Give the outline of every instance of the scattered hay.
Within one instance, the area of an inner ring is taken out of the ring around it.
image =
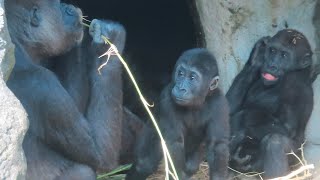
[[[299,150],[301,154],[301,158],[296,154],[293,151],[287,154],[290,155],[297,159],[299,163],[295,165],[291,166],[291,167],[293,170],[289,174],[285,176],[272,179],[268,179],[271,180],[307,180],[312,179],[312,175],[311,170],[314,169],[314,165],[312,164],[308,164],[304,156],[304,148],[305,142],[304,142],[299,149]],[[232,169],[233,168],[228,168],[238,175],[235,176],[231,179],[250,180],[255,180],[259,179],[263,180],[263,178],[261,176],[262,173],[258,173],[249,175],[249,173],[242,173]]]
[[[204,162],[200,164],[198,172],[192,177],[192,180],[209,180],[209,167],[208,163]],[[163,180],[165,179],[164,162],[161,162],[158,169],[154,174],[147,178],[147,180]]]
[[[312,165],[305,165],[301,166],[298,170],[293,171],[288,175],[282,177],[271,179],[269,180],[308,180],[312,179],[312,175],[309,170],[314,168],[314,165],[310,164]],[[264,180],[261,176],[262,173],[251,172],[247,173],[242,173],[237,171],[230,168],[229,169],[229,175],[228,180]],[[197,173],[192,177],[192,180],[209,180],[209,166],[207,162],[202,162],[199,167],[199,169]],[[162,161],[157,171],[146,180],[164,180],[165,178],[164,164]]]

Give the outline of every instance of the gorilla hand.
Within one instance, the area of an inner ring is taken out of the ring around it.
[[[259,69],[262,65],[264,61],[264,54],[267,41],[271,38],[270,36],[266,36],[264,37],[263,37],[257,41],[254,47],[248,62],[249,62],[251,66],[259,67]]]
[[[102,37],[103,36],[104,36],[110,40],[117,48],[120,53],[123,51],[125,43],[126,36],[126,32],[123,26],[118,23],[111,21],[102,20],[94,19],[91,23],[90,25],[89,32],[93,39],[93,43],[98,44],[103,44],[105,43]],[[106,50],[105,48],[104,53]],[[102,53],[104,52],[99,52]]]

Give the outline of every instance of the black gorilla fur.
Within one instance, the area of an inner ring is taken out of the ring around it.
[[[227,101],[223,94],[218,87],[218,67],[215,58],[205,49],[197,49],[187,51],[181,55],[176,64],[171,83],[162,91],[160,99],[159,110],[159,124],[174,162],[174,164],[180,179],[189,179],[198,169],[199,165],[203,159],[204,147],[205,144],[207,154],[207,158],[210,168],[210,175],[211,179],[225,180],[227,176],[227,167],[229,155],[228,143],[229,133],[229,110]],[[127,180],[137,180],[144,179],[155,171],[162,155],[159,140],[151,127],[146,126],[139,139],[136,151],[136,158],[133,166],[127,176]]]
[[[108,47],[104,45],[101,35],[108,37],[117,47],[121,53],[125,43],[125,29],[119,24],[109,21],[93,20],[90,26],[90,37],[83,39],[84,32],[81,22],[82,14],[81,10],[73,6],[62,3],[58,0],[10,0],[5,2],[9,31],[13,42],[16,46],[15,56],[16,64],[9,80],[8,85],[21,102],[26,110],[30,121],[30,126],[23,143],[27,161],[27,179],[96,179],[96,171],[109,171],[118,165],[121,152],[126,152],[127,148],[131,148],[135,132],[129,132],[126,128],[132,127],[139,128],[139,119],[122,106],[121,64],[114,56],[110,60],[108,66],[102,69],[102,75],[98,74],[97,69],[106,58],[98,59],[99,55],[106,51]],[[121,137],[126,138],[126,142],[122,144]]]
[[[311,114],[313,108],[312,69],[312,52],[308,41],[303,34],[295,30],[286,29],[278,32],[274,37],[265,37],[258,41],[255,46],[248,61],[243,69],[235,79],[230,89],[226,95],[229,101],[231,110],[231,127],[232,137],[230,150],[232,159],[231,164],[233,167],[243,171],[264,171],[264,177],[269,178],[281,176],[289,171],[290,161],[287,154],[293,150],[295,153],[304,141],[304,130]]]

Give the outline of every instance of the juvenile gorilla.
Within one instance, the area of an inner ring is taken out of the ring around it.
[[[62,3],[58,0],[11,0],[5,1],[5,5],[9,31],[13,42],[16,46],[15,56],[16,62],[13,72],[8,82],[8,86],[20,100],[27,112],[30,122],[30,126],[23,143],[27,161],[27,179],[95,179],[95,171],[107,171],[117,167],[119,160],[119,154],[122,149],[121,140],[122,118],[135,119],[134,115],[122,108],[122,93],[120,64],[115,58],[111,58],[107,67],[102,69],[101,76],[96,72],[99,65],[106,60],[97,58],[108,48],[104,44],[101,35],[108,37],[117,46],[119,51],[123,51],[125,40],[125,29],[115,22],[94,20],[90,26],[90,36],[86,41],[82,42],[84,32],[81,23],[82,11],[73,6]]]
[[[296,30],[287,29],[278,32],[275,36],[262,38],[255,46],[250,57],[244,68],[236,78],[226,96],[229,101],[231,110],[231,128],[232,136],[230,149],[232,156],[231,166],[243,171],[263,171],[266,178],[271,178],[283,175],[289,171],[290,159],[287,154],[292,150],[296,152],[303,142],[305,126],[309,119],[313,106],[313,94],[311,73],[312,59],[312,52],[308,41],[304,35]]]
[[[219,81],[218,68],[215,58],[205,49],[193,49],[187,51],[181,55],[176,64],[171,83],[162,91],[159,106],[159,120],[160,128],[164,136],[180,179],[189,179],[197,170],[199,165],[203,159],[203,144],[206,145],[207,158],[210,168],[210,179],[226,180],[229,153],[228,145],[229,131],[229,111],[226,99],[218,87],[218,79]],[[145,127],[138,144],[136,151],[136,159],[134,164],[127,176],[126,180],[136,180],[145,179],[156,170],[158,164],[162,156],[159,140],[151,127]]]

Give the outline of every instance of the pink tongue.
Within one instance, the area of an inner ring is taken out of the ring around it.
[[[277,80],[275,79],[277,78],[272,75],[268,73],[264,73],[263,76],[266,80],[272,81]]]

